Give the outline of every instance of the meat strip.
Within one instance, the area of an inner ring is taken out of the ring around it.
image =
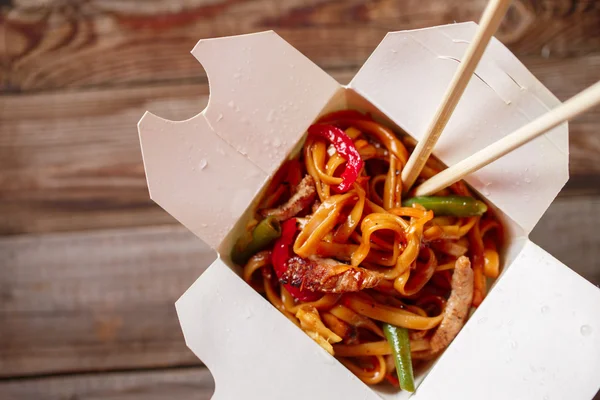
[[[314,200],[316,195],[315,182],[311,175],[306,175],[298,185],[292,197],[284,204],[275,208],[261,210],[260,213],[263,217],[272,216],[279,221],[284,221],[295,216],[310,205]]]
[[[447,347],[456,336],[464,324],[472,303],[474,283],[473,274],[470,261],[467,257],[463,256],[457,259],[451,283],[452,290],[444,311],[444,316],[442,321],[432,337],[430,343],[432,352],[437,353]]]
[[[332,259],[313,256],[306,259],[297,256],[293,256],[288,262],[288,268],[281,277],[280,281],[285,284],[289,282],[293,286],[312,291],[316,291],[330,293],[338,293],[355,292],[376,286],[384,278],[381,273],[358,267],[354,267],[350,265],[342,263]]]

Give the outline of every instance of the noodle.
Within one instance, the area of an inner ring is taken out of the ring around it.
[[[367,384],[379,384],[385,379],[395,383],[392,348],[386,339],[382,328],[384,323],[407,329],[414,364],[439,354],[440,342],[433,343],[432,337],[444,337],[447,329],[461,329],[444,315],[454,309],[464,312],[464,307],[477,307],[485,297],[487,277],[495,278],[500,274],[503,228],[490,210],[482,214],[438,214],[417,203],[409,207],[402,204],[403,197],[411,197],[411,188],[402,188],[401,174],[415,141],[407,137],[398,138],[394,132],[365,115],[353,110],[344,110],[325,115],[313,126],[317,129],[329,126],[340,128],[337,138],[309,133],[298,159],[287,161],[275,175],[259,204],[256,214],[247,227],[250,232],[261,220],[260,210],[278,208],[302,198],[301,207],[287,207],[301,212],[280,219],[284,232],[277,242],[252,253],[242,270],[242,278],[263,295],[277,309]],[[445,168],[437,159],[429,157],[416,184],[435,175]],[[474,197],[464,183],[460,181],[434,195]],[[472,289],[472,300],[465,304],[456,301],[464,292]],[[305,196],[299,188],[308,178],[311,192]],[[460,282],[470,282],[466,287],[454,287]],[[284,233],[291,227],[291,234]]]
[[[393,353],[388,342],[384,340],[381,341],[370,342],[354,345],[349,345],[337,344],[333,346],[336,355],[343,357],[361,357],[373,355],[389,355]],[[422,351],[430,349],[429,340],[411,340],[411,351]]]
[[[351,371],[360,379],[367,384],[374,385],[382,382],[385,377],[386,373],[386,363],[383,357],[379,355],[375,355],[377,356],[371,357],[376,362],[375,366],[370,367],[365,367],[361,365],[357,365],[352,361],[348,359],[344,358],[339,358],[340,362],[343,364]]]

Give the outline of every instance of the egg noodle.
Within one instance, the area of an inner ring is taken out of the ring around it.
[[[357,111],[347,110],[324,115],[314,126],[334,126],[346,135],[337,143],[309,133],[298,157],[285,163],[267,188],[248,227],[248,233],[266,216],[273,215],[282,223],[294,219],[287,260],[277,269],[276,248],[284,248],[285,227],[282,237],[251,254],[243,266],[242,277],[276,308],[363,381],[373,385],[385,382],[398,386],[392,349],[382,330],[384,323],[409,330],[411,360],[415,368],[425,361],[436,357],[449,343],[464,324],[468,311],[479,305],[485,296],[487,278],[497,278],[500,266],[498,250],[502,243],[502,227],[489,208],[478,215],[453,215],[452,201],[441,214],[418,202],[407,205],[404,201],[411,197],[410,188],[402,188],[401,173],[415,144],[409,137],[396,135],[392,130]],[[432,199],[475,197],[462,180],[435,194]],[[354,182],[345,181],[351,167],[352,155],[346,157],[343,151],[350,140],[360,158]],[[438,173],[444,166],[434,158],[429,158],[415,185]],[[345,182],[348,190],[338,190]],[[458,273],[459,263],[464,273]]]

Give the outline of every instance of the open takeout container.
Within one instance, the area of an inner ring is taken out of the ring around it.
[[[219,253],[218,258],[175,303],[187,345],[209,367],[216,381],[215,399],[402,399],[411,396],[406,392],[391,392],[367,386],[287,319],[240,278],[238,268],[229,260],[230,249],[248,221],[255,200],[284,160],[299,149],[309,125],[325,112],[348,108],[371,112],[375,118],[420,140],[478,26],[472,22],[388,34],[349,84],[344,87],[272,31],[240,36],[201,40],[192,51],[208,73],[211,92],[208,107],[190,120],[173,122],[146,112],[138,126],[148,184],[151,198]],[[507,243],[503,253],[503,272],[457,337],[427,372],[421,375],[422,382],[413,396],[417,399],[591,399],[600,386],[600,291],[528,239],[528,235],[568,179],[568,128],[566,123],[465,178],[469,185],[497,210],[507,229]],[[490,44],[433,154],[450,166],[558,105],[559,101],[495,38]]]

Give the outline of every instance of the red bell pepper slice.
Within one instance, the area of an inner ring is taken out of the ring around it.
[[[272,254],[272,263],[277,277],[280,278],[286,271],[288,267],[288,260],[293,256],[292,247],[297,231],[297,223],[295,218],[291,218],[282,224],[282,233],[275,243]],[[289,293],[296,299],[302,301],[314,301],[319,299],[323,294],[295,287],[288,283],[283,285]]]
[[[342,181],[339,185],[334,186],[334,190],[339,193],[344,193],[348,191],[356,180],[363,166],[363,161],[352,140],[343,130],[335,126],[326,124],[314,124],[308,128],[308,134],[328,140],[333,145],[336,150],[346,161],[345,167],[341,175]]]

